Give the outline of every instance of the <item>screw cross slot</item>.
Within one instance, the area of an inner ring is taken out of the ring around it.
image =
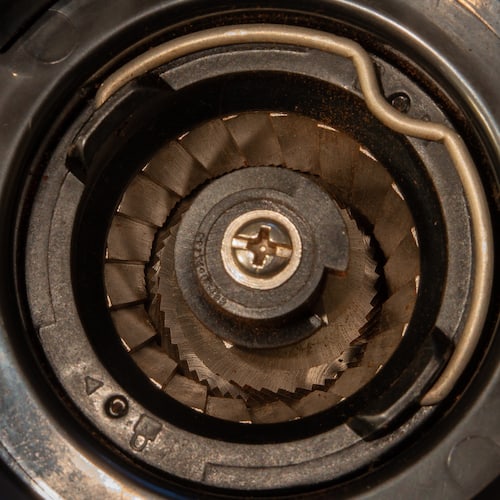
[[[251,288],[263,290],[275,288],[286,282],[294,273],[300,264],[302,253],[302,244],[297,228],[289,219],[280,213],[270,210],[254,210],[245,213],[233,220],[227,228],[222,243],[221,254],[224,266],[229,275],[237,282]]]
[[[247,250],[252,256],[248,260],[248,264],[254,268],[265,270],[267,264],[271,262],[275,256],[288,261],[292,255],[293,249],[288,235],[281,231],[281,235],[284,235],[288,241],[284,243],[274,240],[276,231],[275,227],[268,224],[261,224],[258,233],[250,236],[241,233],[234,237],[232,241],[232,248],[235,250]],[[243,266],[245,264],[238,259]]]

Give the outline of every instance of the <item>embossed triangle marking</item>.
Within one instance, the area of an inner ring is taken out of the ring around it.
[[[86,394],[90,396],[92,394],[98,390],[99,388],[103,386],[103,382],[89,376],[85,376],[85,386]]]

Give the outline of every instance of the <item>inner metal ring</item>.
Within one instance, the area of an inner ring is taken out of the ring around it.
[[[277,212],[269,210],[255,210],[246,213],[236,218],[228,225],[223,238],[221,248],[221,254],[224,267],[227,272],[235,281],[248,287],[265,290],[269,290],[278,287],[287,281],[295,272],[300,264],[302,253],[302,245],[299,233],[294,224],[285,216]],[[274,222],[285,229],[291,241],[291,254],[286,265],[275,274],[267,275],[252,274],[245,272],[238,260],[233,243],[235,236],[249,223],[255,221],[267,221]]]

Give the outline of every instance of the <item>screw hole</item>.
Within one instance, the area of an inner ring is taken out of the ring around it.
[[[105,410],[107,415],[111,418],[120,418],[126,415],[128,412],[129,407],[127,399],[123,396],[119,395],[114,395],[107,399],[105,406]]]

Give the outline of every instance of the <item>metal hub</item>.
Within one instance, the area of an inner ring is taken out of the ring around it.
[[[221,246],[221,254],[224,267],[228,274],[237,282],[251,288],[268,290],[282,285],[294,274],[300,263],[302,252],[302,245],[298,230],[288,218],[278,212],[269,210],[254,210],[240,216],[233,220],[227,227]]]
[[[330,270],[345,271],[349,261],[349,244],[344,220],[336,203],[328,193],[311,179],[290,170],[278,167],[248,167],[228,174],[212,182],[197,193],[179,225],[174,259],[178,282],[187,302],[196,316],[220,337],[232,343],[249,348],[272,348],[293,344],[310,336],[322,326],[321,316],[311,312],[309,306],[320,292],[324,274]],[[162,262],[161,267],[167,269],[168,263]]]

